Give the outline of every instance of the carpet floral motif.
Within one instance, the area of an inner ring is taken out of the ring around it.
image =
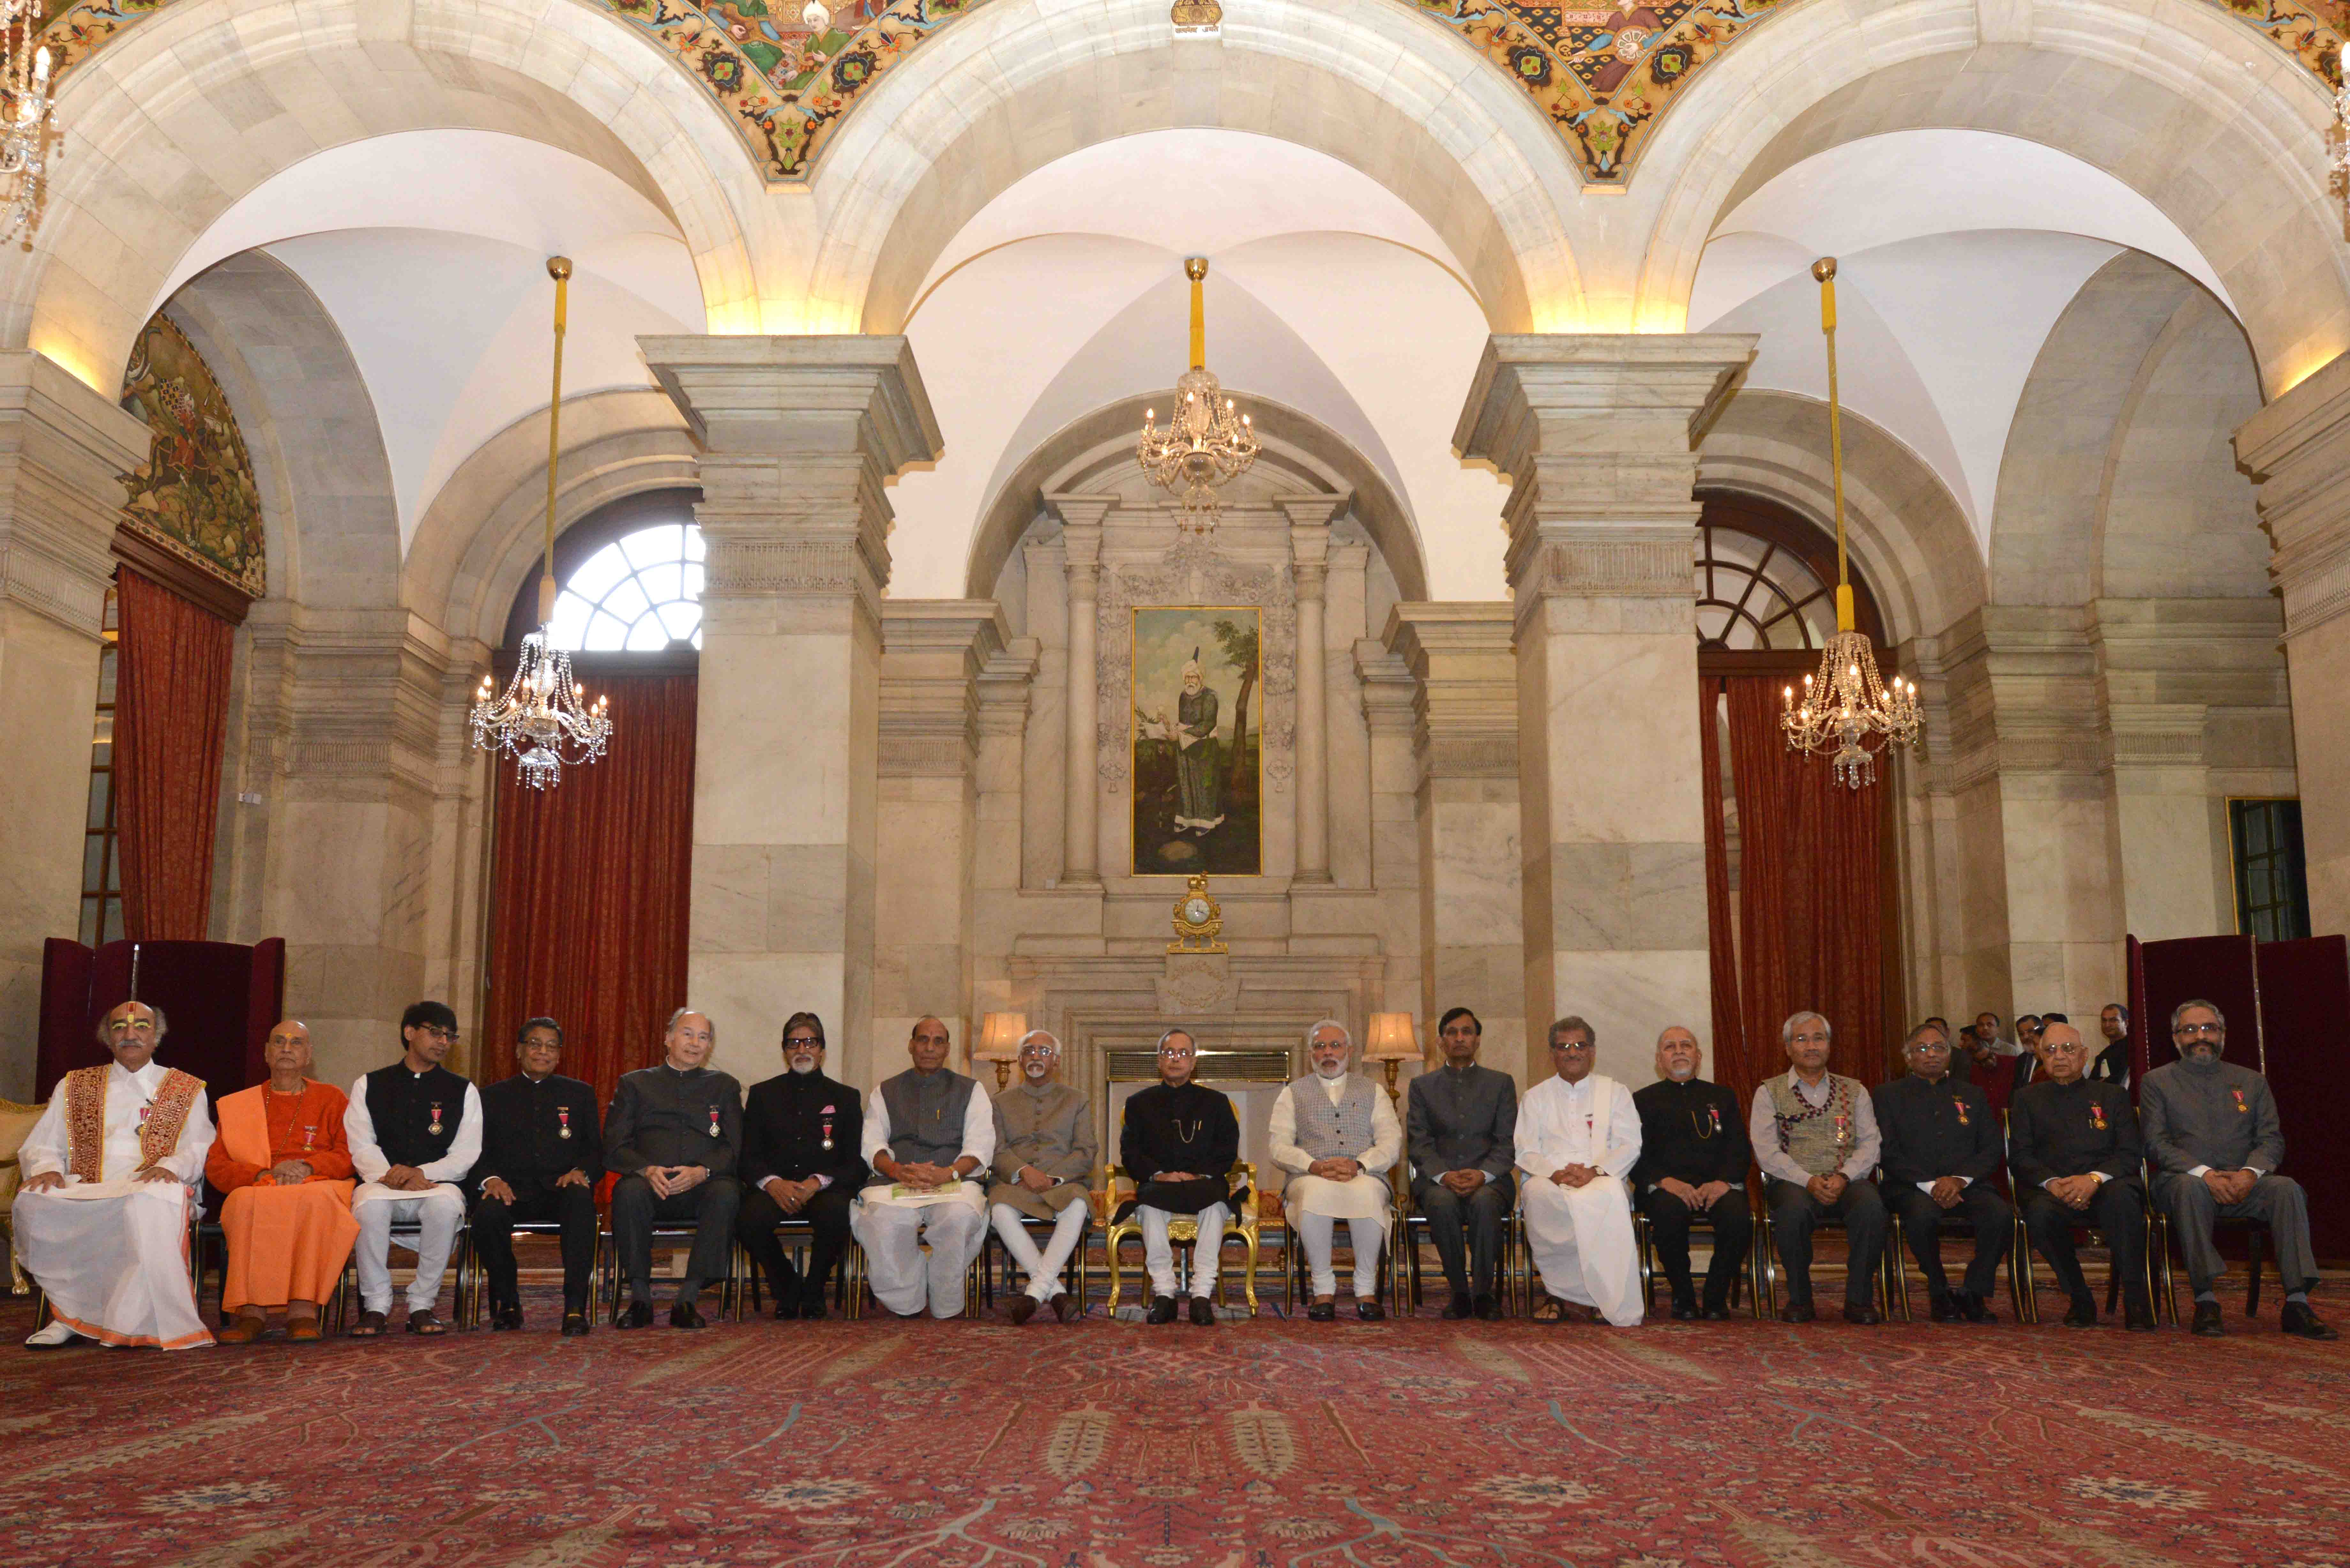
[[[613,13],[653,41],[727,110],[770,184],[803,183],[843,118],[878,80],[934,33],[988,0],[841,0],[820,33],[808,25],[796,0],[577,0]],[[1699,71],[1752,26],[1802,0],[1664,0],[1582,6],[1530,0],[1397,0],[1458,31],[1532,97],[1567,142],[1588,182],[1606,185],[1625,182],[1657,120]],[[2330,89],[2339,80],[2342,43],[2350,31],[2350,0],[2203,0],[2262,31]],[[44,38],[57,53],[59,70],[69,71],[131,24],[176,0],[47,0]]]
[[[2285,1342],[2270,1314],[2220,1343],[2058,1328],[1654,1324],[1634,1331],[1400,1319],[1378,1325],[1262,1318],[1205,1330],[1118,1324],[743,1323],[690,1336],[664,1329],[556,1338],[550,1292],[532,1289],[533,1333],[152,1353],[18,1351],[29,1309],[0,1304],[0,1511],[10,1568],[182,1563],[221,1567],[742,1568],[1887,1568],[1940,1562],[1988,1568],[2345,1568],[2350,1512],[2350,1346]]]

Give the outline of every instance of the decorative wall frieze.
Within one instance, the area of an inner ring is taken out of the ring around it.
[[[994,601],[936,600],[891,600],[884,607],[879,720],[879,771],[882,777],[968,777],[971,772],[981,736],[980,680],[991,660],[1004,650],[1007,628]]]
[[[1519,709],[1516,658],[1513,643],[1513,610],[1508,602],[1406,602],[1392,608],[1381,640],[1413,677],[1414,743],[1430,778],[1516,778],[1519,771]]]
[[[1698,543],[1692,504],[1690,522],[1659,524],[1537,524],[1523,528],[1513,536],[1506,560],[1508,579],[1518,595],[1690,599]]]

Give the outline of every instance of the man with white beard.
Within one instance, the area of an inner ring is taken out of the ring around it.
[[[1526,1237],[1548,1298],[1534,1307],[1535,1321],[1558,1322],[1577,1307],[1594,1310],[1614,1326],[1636,1326],[1645,1312],[1627,1179],[1639,1158],[1641,1121],[1627,1087],[1593,1071],[1596,1033],[1584,1019],[1571,1015],[1554,1022],[1548,1033],[1556,1075],[1529,1090],[1519,1110],[1514,1158],[1527,1179],[1523,1188]]]
[[[857,1146],[865,1116],[859,1092],[825,1075],[825,1029],[816,1013],[800,1012],[787,1018],[780,1044],[786,1072],[751,1086],[744,1113],[741,1173],[745,1191],[736,1219],[737,1236],[775,1297],[775,1318],[822,1319],[826,1314],[824,1294],[850,1238],[850,1203],[869,1173]],[[786,1220],[804,1220],[810,1225],[809,1257],[804,1274],[785,1253],[776,1229]]]
[[[1089,1184],[1098,1156],[1098,1143],[1087,1096],[1057,1082],[1062,1050],[1056,1036],[1040,1028],[1023,1036],[1017,1046],[1022,1082],[1005,1088],[993,1101],[996,1138],[993,1184],[987,1195],[993,1226],[1003,1245],[1028,1274],[1027,1289],[1009,1304],[1013,1322],[1024,1324],[1041,1304],[1049,1304],[1056,1320],[1066,1323],[1083,1313],[1084,1302],[1073,1299],[1060,1282],[1064,1268],[1082,1240],[1090,1217]],[[1049,1220],[1055,1227],[1041,1253],[1030,1238],[1024,1220]]]
[[[1326,1322],[1336,1317],[1335,1222],[1347,1220],[1354,1261],[1352,1286],[1358,1319],[1379,1322],[1386,1315],[1378,1297],[1378,1269],[1393,1201],[1386,1176],[1401,1151],[1402,1131],[1390,1101],[1368,1078],[1350,1071],[1351,1040],[1344,1025],[1326,1018],[1307,1029],[1304,1044],[1312,1072],[1284,1086],[1271,1112],[1267,1144],[1272,1159],[1290,1174],[1283,1208],[1301,1237],[1310,1277],[1309,1321]]]

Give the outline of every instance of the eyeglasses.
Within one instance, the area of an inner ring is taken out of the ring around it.
[[[459,1029],[427,1024],[418,1025],[422,1032],[449,1044],[453,1044],[459,1042],[461,1035]]]
[[[2224,1034],[2224,1023],[2216,1022],[2198,1024],[2182,1024],[2174,1028],[2174,1036],[2183,1038],[2204,1036],[2220,1039]]]
[[[823,1042],[811,1035],[799,1035],[787,1038],[784,1043],[785,1049],[793,1049],[806,1047],[823,1048]]]

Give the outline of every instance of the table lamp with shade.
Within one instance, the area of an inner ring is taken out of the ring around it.
[[[1372,1014],[1363,1059],[1385,1064],[1385,1085],[1392,1101],[1399,1096],[1397,1074],[1401,1062],[1423,1058],[1415,1031],[1413,1015],[1408,1012],[1377,1012]]]
[[[1007,1087],[1013,1064],[1018,1060],[1020,1042],[1029,1031],[1024,1012],[991,1012],[984,1013],[980,1041],[972,1052],[973,1062],[986,1061],[994,1063],[998,1090]]]

